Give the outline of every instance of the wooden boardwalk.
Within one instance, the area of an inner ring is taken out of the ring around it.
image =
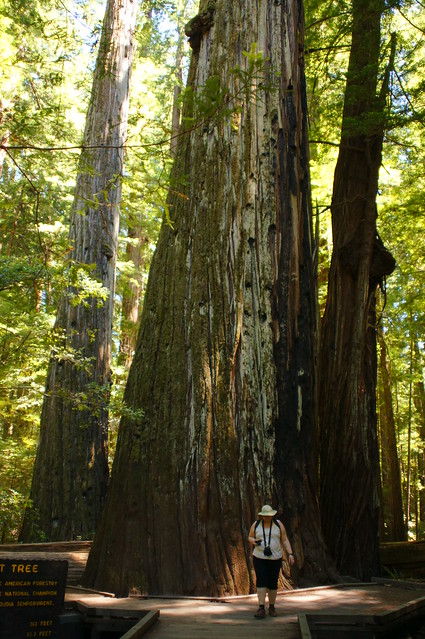
[[[279,593],[276,605],[279,615],[275,618],[255,619],[253,615],[256,609],[256,596],[249,596],[216,600],[183,598],[174,599],[162,598],[140,598],[134,597],[119,599],[83,592],[73,589],[67,591],[66,601],[67,607],[82,605],[105,616],[119,615],[121,611],[159,611],[159,618],[146,632],[146,639],[246,639],[260,634],[270,639],[305,639],[309,634],[302,634],[298,617],[306,614],[357,615],[375,615],[395,611],[405,604],[422,600],[425,607],[425,584],[415,584],[380,580],[370,584],[346,584],[337,586],[288,591]],[[339,637],[345,637],[347,633],[341,633]]]
[[[309,615],[327,615],[358,616],[352,623],[359,625],[364,617],[393,612],[397,617],[400,607],[410,604],[410,608],[424,610],[425,616],[425,583],[402,581],[377,580],[371,584],[349,584],[327,587],[280,592],[276,603],[279,616],[275,618],[255,619],[253,615],[257,607],[255,595],[223,599],[187,598],[145,598],[131,597],[120,599],[100,593],[90,593],[77,587],[83,573],[90,547],[90,542],[62,542],[53,544],[0,545],[0,557],[60,559],[67,559],[69,563],[66,602],[68,610],[76,606],[95,608],[99,615],[105,618],[116,616],[124,618],[134,611],[137,617],[144,612],[153,611],[151,616],[156,618],[155,611],[159,613],[158,619],[146,632],[147,639],[244,639],[259,633],[271,639],[314,639],[314,634],[309,635],[308,630],[303,634]],[[385,563],[394,567],[399,560],[390,556]],[[343,632],[332,637],[347,639],[353,635]],[[423,569],[418,576],[424,577]]]

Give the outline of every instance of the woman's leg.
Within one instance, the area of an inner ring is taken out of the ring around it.
[[[264,560],[259,559],[254,556],[253,561],[256,577],[257,595],[259,607],[257,611],[254,616],[257,618],[265,618],[265,602],[267,590],[266,579],[266,571],[265,573],[266,566]]]
[[[269,576],[268,585],[268,592],[269,612],[270,616],[276,616],[275,605],[277,595],[278,581],[282,561],[276,561],[270,562]]]
[[[257,588],[257,592],[258,602],[259,606],[264,606],[265,604],[267,589],[268,588],[263,587],[259,587]]]

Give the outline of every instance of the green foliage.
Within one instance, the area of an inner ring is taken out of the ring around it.
[[[385,330],[385,337],[390,358],[394,408],[396,416],[405,508],[407,509],[407,483],[408,453],[410,452],[411,476],[410,480],[411,500],[410,514],[414,516],[417,503],[424,498],[424,484],[411,479],[418,471],[418,459],[424,452],[425,446],[423,386],[425,369],[425,345],[423,339],[425,332],[425,249],[422,239],[425,235],[425,221],[423,200],[424,180],[420,166],[425,160],[423,127],[412,122],[407,128],[397,131],[397,138],[401,145],[387,147],[387,161],[382,172],[382,182],[380,220],[381,234],[385,233],[385,240],[397,262],[396,272],[387,281],[385,306],[383,310],[383,323]],[[424,539],[422,528],[419,521],[409,521],[409,528],[414,539],[418,533],[420,539]],[[425,516],[419,511],[422,520]]]
[[[319,298],[320,310],[323,315],[327,294],[327,279],[332,251],[331,203],[333,184],[333,175],[338,154],[343,105],[351,37],[351,4],[343,0],[331,3],[320,0],[307,0],[305,4],[306,23],[305,34],[305,52],[308,105],[310,129],[310,147],[311,159],[310,164],[313,206],[317,239]]]
[[[124,400],[125,383],[128,375],[128,370],[123,366],[116,362],[114,369],[114,382],[110,390],[109,413],[108,448],[109,459],[111,466],[115,454],[119,424],[122,417],[124,417],[128,423],[129,421],[140,422],[144,414],[142,409],[135,409],[127,405]]]
[[[49,355],[54,339],[53,327],[58,298],[72,276],[66,268],[68,221],[82,129],[87,101],[93,56],[82,36],[82,20],[97,20],[88,3],[81,2],[72,21],[63,4],[52,2],[28,2],[1,0],[0,5],[0,139],[4,147],[0,155],[0,418],[2,470],[0,485],[1,533],[3,541],[16,540],[23,511],[28,499]],[[86,68],[85,78],[80,72]],[[75,147],[66,152],[64,147]]]
[[[266,92],[276,91],[278,89],[277,82],[279,78],[279,73],[275,73],[275,78],[273,82],[267,77],[270,75],[270,60],[264,57],[263,52],[257,50],[257,43],[252,43],[250,51],[243,51],[242,53],[245,59],[245,69],[238,65],[231,70],[237,80],[240,88],[236,96],[236,101],[243,96],[244,103],[248,105],[253,101],[261,100]]]
[[[0,438],[0,456],[2,460],[2,472],[0,476],[0,543],[9,543],[17,540],[25,508],[28,504],[28,497],[36,446],[36,437],[28,437],[21,439],[15,439],[9,434],[2,434]]]
[[[25,258],[17,256],[4,256],[0,255],[0,291],[4,291],[13,289],[17,287],[28,290],[33,286],[35,281],[43,278],[45,268],[44,263],[32,264]]]
[[[0,480],[0,526],[3,541],[15,540],[28,495],[49,355],[73,362],[79,370],[89,371],[94,361],[81,356],[53,326],[61,292],[68,290],[75,304],[89,305],[91,298],[103,304],[107,296],[89,268],[69,261],[68,222],[104,2],[100,0],[80,0],[66,4],[47,1],[0,0],[0,139],[5,146],[0,152],[0,433],[0,454],[4,463]],[[397,260],[397,270],[387,281],[383,323],[389,353],[404,485],[406,481],[406,454],[410,445],[412,460],[424,451],[423,412],[418,396],[424,379],[425,289],[424,218],[424,138],[425,84],[423,73],[425,15],[419,2],[389,4],[382,20],[382,76],[388,61],[392,33],[397,33],[397,49],[385,114],[386,135],[378,205],[380,235]],[[149,266],[162,220],[170,221],[166,198],[169,188],[179,192],[181,184],[170,184],[170,119],[174,86],[182,89],[187,70],[188,50],[182,27],[196,10],[193,0],[142,2],[137,31],[138,48],[134,65],[125,167],[122,183],[121,226],[114,307],[112,387],[89,385],[84,393],[71,399],[76,410],[89,410],[96,415],[108,407],[110,418],[110,455],[112,460],[119,420],[123,413],[138,421],[142,415],[127,408],[122,398],[127,374],[121,350],[123,334],[137,331],[137,325],[123,311],[123,300],[137,290],[137,311],[141,310]],[[351,3],[345,1],[306,0],[305,54],[307,73],[313,206],[318,232],[318,268],[320,307],[324,309],[332,243],[330,209],[334,169],[338,151],[351,31]],[[255,43],[243,55],[243,64],[234,68],[226,86],[214,75],[197,92],[182,90],[179,105],[185,109],[185,130],[211,122],[230,121],[243,110],[262,103],[264,92],[274,90],[279,79]],[[137,247],[138,265],[128,249]],[[418,492],[424,488],[415,479]]]
[[[210,120],[214,116],[230,115],[231,111],[227,105],[228,92],[220,84],[220,80],[218,76],[212,76],[207,79],[205,84],[200,90],[196,91],[191,87],[187,88],[182,96],[183,103],[189,113],[194,114],[186,119],[187,123],[192,126],[196,126],[200,123]]]
[[[252,43],[250,51],[242,51],[245,61],[245,67],[238,65],[230,70],[233,81],[234,91],[228,85],[223,86],[219,77],[215,75],[208,77],[204,85],[195,90],[189,86],[181,93],[181,103],[185,115],[184,119],[187,127],[192,129],[201,126],[210,121],[217,123],[224,120],[229,120],[235,115],[241,113],[243,106],[253,105],[261,101],[266,91],[277,90],[277,74],[273,83],[267,79],[269,68],[269,60],[264,58],[262,51],[257,51],[257,43]]]
[[[380,75],[383,80],[390,57],[392,34],[396,34],[396,50],[383,119],[372,111],[355,121],[351,133],[362,133],[374,125],[377,130],[383,125],[386,132],[378,198],[378,225],[380,236],[397,261],[397,268],[386,283],[386,294],[381,308],[385,337],[391,364],[391,378],[405,500],[407,496],[407,454],[410,449],[411,473],[416,472],[417,456],[423,454],[425,443],[423,403],[417,400],[420,386],[424,379],[424,260],[424,181],[422,168],[424,160],[424,83],[421,69],[424,52],[424,11],[418,2],[388,4],[382,19],[381,57]],[[327,273],[332,249],[332,234],[330,214],[333,175],[338,149],[351,28],[350,5],[343,1],[328,3],[317,0],[306,0],[306,55],[309,111],[311,127],[311,173],[314,209],[319,219],[319,292],[321,310],[326,302]],[[412,489],[417,488],[411,511],[423,486],[412,481]],[[381,89],[377,86],[377,99]]]
[[[90,308],[92,299],[97,300],[98,307],[102,306],[104,302],[109,296],[109,291],[103,284],[89,275],[97,269],[95,265],[89,265],[70,262],[67,272],[67,276],[69,281],[68,296],[72,305],[77,306],[83,304],[86,308]]]

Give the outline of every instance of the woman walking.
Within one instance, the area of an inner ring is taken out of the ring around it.
[[[254,616],[258,618],[264,618],[266,614],[265,607],[266,596],[268,593],[269,615],[275,618],[276,614],[275,604],[277,593],[279,572],[282,566],[282,545],[287,553],[290,566],[294,565],[295,560],[291,545],[287,536],[285,528],[281,522],[273,517],[278,512],[269,505],[264,505],[258,515],[260,519],[253,523],[250,529],[248,539],[253,547],[253,561],[256,578],[257,595],[259,607]]]

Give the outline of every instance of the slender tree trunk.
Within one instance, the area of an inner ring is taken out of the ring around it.
[[[5,158],[6,158],[6,151],[9,141],[10,132],[7,130],[2,133],[0,140],[0,177],[2,176],[2,172]],[[0,99],[0,125],[2,125],[4,121],[4,109],[2,101]]]
[[[174,157],[178,142],[178,135],[180,127],[181,117],[181,100],[183,77],[183,59],[185,36],[184,28],[189,16],[190,7],[194,4],[188,0],[184,0],[177,3],[178,13],[177,27],[178,33],[178,38],[176,50],[175,69],[174,73],[176,81],[173,91],[172,119],[171,128],[170,151],[171,156]]]
[[[51,358],[41,419],[40,437],[34,471],[31,495],[33,509],[27,513],[21,535],[22,540],[38,539],[61,540],[93,537],[102,508],[108,480],[107,448],[108,404],[110,377],[112,314],[121,188],[120,181],[123,165],[123,148],[126,133],[130,75],[133,56],[133,35],[135,22],[136,2],[132,0],[109,0],[107,4],[84,136],[84,151],[81,158],[70,221],[71,269],[76,273],[75,284],[61,299],[55,330],[60,339],[58,351]],[[79,303],[78,296],[84,294],[84,282],[79,284],[78,277],[87,273],[104,287],[109,297],[102,303],[96,295],[86,293],[87,298]]]
[[[212,79],[215,88],[207,104],[220,106],[220,94],[224,97],[223,108],[235,108],[231,116],[214,113],[201,121],[195,119],[191,132],[180,138],[171,182],[183,181],[178,191],[174,188],[169,197],[172,227],[164,223],[150,271],[135,357],[130,370],[125,399],[128,405],[145,411],[141,420],[122,419],[104,516],[87,565],[84,583],[125,594],[133,587],[141,592],[218,595],[249,592],[253,586],[247,532],[263,501],[276,503],[297,553],[300,577],[326,581],[330,572],[320,533],[316,487],[315,394],[314,377],[315,294],[311,253],[311,221],[303,59],[303,20],[301,3],[285,4],[271,0],[201,2],[200,13],[187,26],[193,53],[188,85],[205,96],[205,84]],[[243,74],[232,71],[239,65],[244,72],[260,50],[264,60],[245,86]],[[262,91],[260,82],[270,84],[271,90]]]
[[[419,521],[425,521],[425,386],[423,380],[419,379],[415,384],[415,395],[414,400],[417,413],[417,418],[419,422],[419,428],[420,448],[418,452],[418,477],[419,499]],[[417,340],[415,340],[415,356],[420,365],[420,361],[419,346]]]
[[[171,129],[170,152],[172,156],[174,156],[178,143],[178,134],[180,125],[181,113],[180,103],[181,91],[181,84],[183,79],[182,66],[183,35],[179,35],[177,46],[175,66],[175,75],[177,82],[174,87],[173,94],[172,121]]]
[[[141,282],[139,275],[143,270],[143,247],[147,240],[142,228],[140,221],[130,220],[128,234],[129,241],[126,247],[126,259],[133,264],[133,272],[128,279],[125,284],[122,296],[122,312],[120,342],[120,352],[125,368],[129,370],[136,346],[137,333],[139,322],[139,313],[141,301],[143,295]]]
[[[421,374],[422,368],[420,349],[419,345],[420,337],[416,336],[414,344],[415,362],[415,367],[419,374],[417,374],[414,386],[414,404],[416,411],[416,418],[419,424],[419,439],[420,443],[417,455],[418,483],[418,512],[419,522],[425,521],[425,385]]]
[[[7,132],[3,134],[3,135],[0,142],[1,146],[0,151],[0,176],[1,178],[4,163],[6,156],[6,150],[8,143],[9,138],[9,134]],[[1,124],[1,119],[0,122]]]
[[[401,477],[397,448],[396,430],[393,410],[390,375],[387,354],[387,350],[382,330],[379,326],[378,337],[380,348],[380,368],[382,383],[382,399],[379,406],[381,441],[381,460],[382,494],[381,519],[383,523],[381,537],[381,541],[402,541],[406,540],[403,512]]]
[[[409,390],[408,413],[407,453],[406,489],[406,535],[408,535],[409,529],[409,523],[411,519],[411,496],[412,460],[412,427],[413,381],[413,338],[411,335],[410,340],[410,351],[409,380]],[[410,324],[412,327],[412,317],[410,317]]]
[[[376,407],[376,379],[377,375],[375,297],[376,286],[394,269],[394,261],[378,237],[376,226],[376,199],[384,129],[383,110],[387,78],[384,82],[380,100],[377,96],[377,81],[380,50],[380,18],[385,5],[381,0],[353,0],[352,42],[347,80],[339,156],[335,172],[332,204],[333,252],[329,277],[327,303],[322,326],[319,369],[320,391],[319,396],[321,439],[321,507],[323,528],[327,542],[341,573],[365,580],[378,572],[379,460],[377,438]]]
[[[21,188],[19,197],[17,205],[16,205],[13,219],[9,233],[9,236],[7,244],[5,248],[6,255],[9,256],[12,254],[15,241],[16,241],[16,232],[18,221],[22,213],[24,197],[24,188]]]

